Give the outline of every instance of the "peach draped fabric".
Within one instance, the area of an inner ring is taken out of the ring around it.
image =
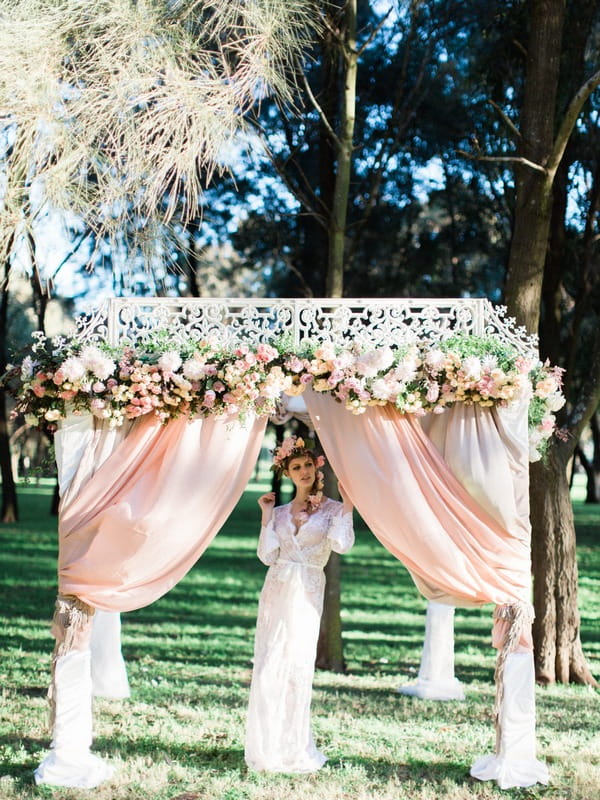
[[[263,437],[266,418],[251,419],[245,425],[230,417],[178,418],[165,425],[149,415],[135,421],[127,435],[121,440],[108,430],[93,438],[85,452],[78,470],[62,498],[59,514],[59,592],[63,595],[74,595],[90,605],[108,611],[128,611],[148,605],[171,589],[193,565],[215,536],[243,492],[251,475]]]
[[[530,602],[530,553],[526,524],[521,517],[523,498],[505,474],[505,487],[510,486],[510,494],[504,498],[511,507],[518,505],[520,511],[512,513],[511,530],[494,516],[493,503],[479,504],[454,475],[415,417],[401,414],[390,406],[371,406],[361,415],[352,415],[330,397],[307,390],[304,397],[316,431],[335,472],[348,491],[360,514],[385,547],[404,563],[427,598],[464,606],[491,603],[500,604]],[[484,441],[469,443],[469,435],[463,438],[459,427],[453,448],[468,448],[468,452],[482,450],[480,458],[491,459],[501,456],[500,450],[486,454]]]

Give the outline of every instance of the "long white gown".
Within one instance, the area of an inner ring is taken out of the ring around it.
[[[352,512],[344,513],[342,503],[326,498],[297,530],[289,504],[275,508],[270,522],[261,529],[258,546],[258,555],[261,561],[269,566],[259,601],[253,670],[247,720],[245,755],[248,766],[254,770],[293,773],[314,772],[328,760],[315,746],[310,723],[310,710],[315,659],[325,585],[324,567],[332,550],[338,553],[348,552],[354,541]]]

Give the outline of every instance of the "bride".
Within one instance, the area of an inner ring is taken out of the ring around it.
[[[294,773],[312,772],[320,768],[327,759],[315,746],[310,723],[310,710],[315,659],[325,585],[324,567],[332,550],[339,553],[348,552],[354,541],[351,503],[342,486],[338,484],[343,503],[325,497],[322,492],[323,476],[319,469],[324,463],[324,456],[318,456],[298,437],[290,436],[274,452],[273,468],[289,476],[295,487],[295,498],[286,505],[274,507],[275,497],[273,492],[264,495],[257,500],[262,511],[262,524],[258,546],[258,557],[269,566],[259,601],[253,670],[247,720],[245,755],[248,766],[255,770]]]

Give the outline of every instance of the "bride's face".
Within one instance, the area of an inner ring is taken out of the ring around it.
[[[316,467],[314,461],[308,456],[302,456],[291,459],[288,464],[286,472],[297,489],[304,488],[302,489],[310,488],[314,483],[316,475]]]

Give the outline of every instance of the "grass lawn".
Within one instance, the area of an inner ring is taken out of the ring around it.
[[[484,800],[491,798],[553,798],[557,800],[597,800],[600,796],[600,694],[590,689],[570,685],[537,689],[539,755],[551,766],[551,786],[501,792],[494,783],[481,783],[468,777],[469,766],[477,756],[493,752],[494,734],[492,719],[494,653],[489,644],[492,608],[456,613],[456,672],[467,692],[467,702],[436,703],[398,695],[396,687],[416,676],[422,643],[425,606],[404,569],[363,526],[357,525],[357,545],[344,559],[343,614],[347,674],[316,673],[312,720],[318,744],[331,759],[318,774],[305,776],[260,775],[247,772],[243,757],[244,722],[250,676],[257,598],[265,572],[255,555],[259,513],[255,498],[269,487],[253,482],[227,524],[197,565],[176,588],[154,605],[123,616],[123,647],[133,694],[130,701],[95,700],[95,750],[119,768],[112,782],[90,791],[34,786],[32,772],[49,746],[46,693],[53,643],[49,628],[56,591],[56,518],[49,517],[50,485],[25,485],[20,489],[21,523],[0,526],[0,799],[111,800],[351,800]],[[594,672],[600,676],[600,508],[588,506],[576,498],[583,645]]]

